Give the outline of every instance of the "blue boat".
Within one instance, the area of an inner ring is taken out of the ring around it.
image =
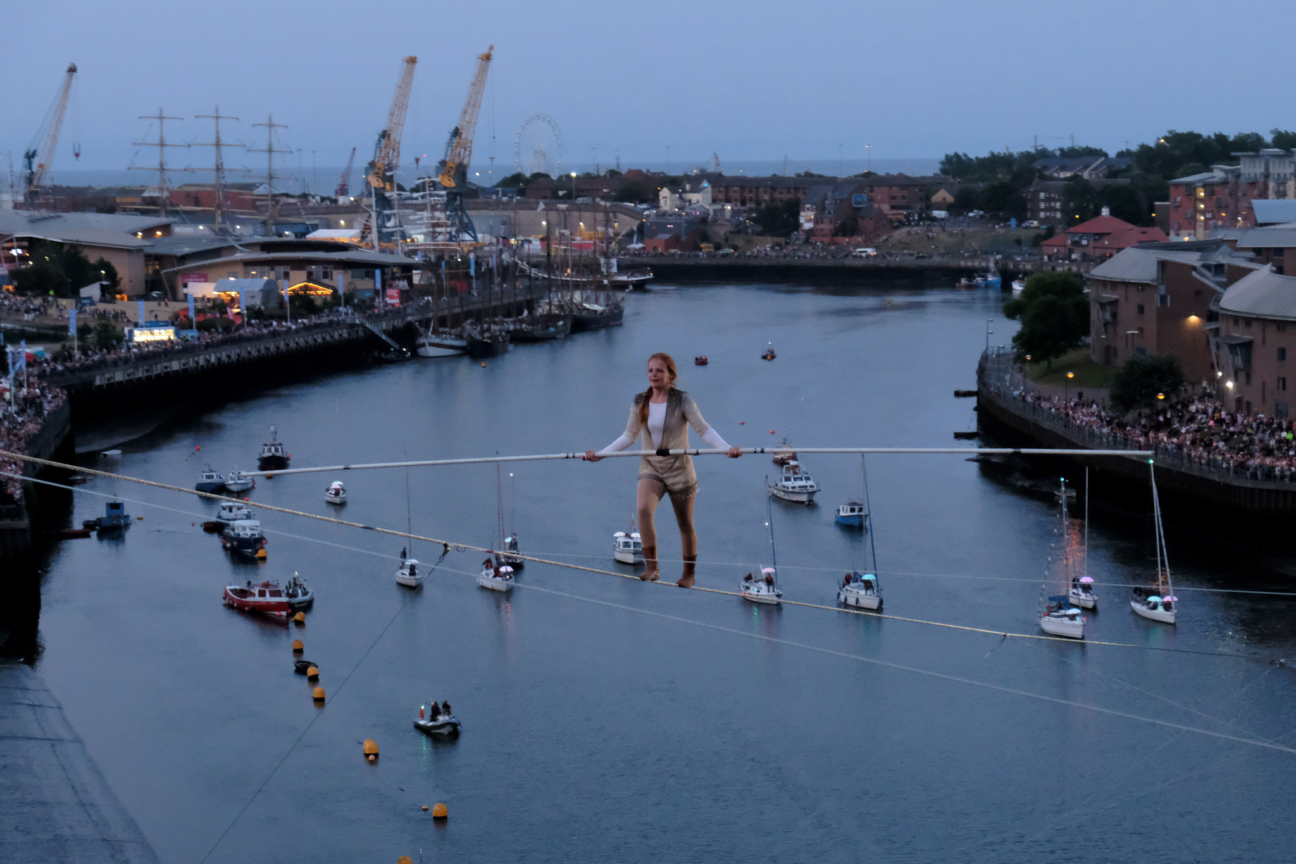
[[[194,485],[197,491],[209,493],[216,493],[225,489],[225,477],[211,468],[209,463],[200,476],[200,480]]]
[[[99,519],[83,521],[83,527],[87,529],[98,530],[101,535],[106,532],[122,531],[130,526],[130,518],[124,507],[124,503],[119,501],[110,501],[105,504],[105,515]]]
[[[835,519],[836,523],[843,526],[855,528],[863,528],[866,511],[864,505],[858,501],[853,499],[838,507]]]
[[[999,273],[992,265],[988,272],[983,276],[978,278],[977,282],[982,282],[985,288],[996,291],[1002,290],[1002,279]]]

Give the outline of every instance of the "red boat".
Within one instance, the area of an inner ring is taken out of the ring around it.
[[[246,586],[227,585],[224,591],[224,601],[226,605],[242,610],[256,612],[285,620],[291,613],[292,609],[288,599],[277,582],[265,581],[256,586],[249,581]]]

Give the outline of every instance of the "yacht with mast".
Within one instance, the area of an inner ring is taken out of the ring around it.
[[[1068,595],[1050,595],[1045,602],[1042,587],[1041,592],[1040,626],[1043,631],[1051,635],[1084,640],[1084,619],[1079,608],[1070,605]],[[1074,568],[1074,562],[1070,547],[1070,521],[1068,513],[1065,480],[1063,478],[1059,496],[1061,503],[1061,521],[1057,534],[1061,539],[1061,559],[1057,564],[1057,568],[1064,584],[1069,583],[1068,577]]]
[[[771,566],[760,569],[761,576],[758,578],[749,573],[744,578],[740,584],[741,595],[744,599],[754,603],[770,605],[777,605],[781,603],[782,593],[778,583],[775,546],[772,522],[772,504],[767,497],[767,526],[769,530],[769,537],[771,557]]]
[[[1089,511],[1089,472],[1086,466],[1085,499],[1084,537],[1083,574],[1078,578],[1073,578],[1068,597],[1071,604],[1085,609],[1094,610],[1097,606],[1098,596],[1093,592],[1094,580],[1087,573],[1088,553]]]
[[[877,610],[881,608],[883,602],[880,585],[876,571],[876,552],[871,521],[871,506],[869,502],[866,471],[865,457],[861,456],[862,466],[862,485],[861,526],[868,531],[872,572],[861,573],[857,571],[850,572],[838,590],[838,601],[849,607]]]
[[[1163,623],[1175,625],[1178,599],[1174,594],[1165,542],[1161,511],[1155,480],[1154,465],[1149,464],[1152,471],[1151,482],[1154,510],[1154,524],[1156,548],[1156,578],[1152,585],[1146,588],[1136,587],[1133,591],[1130,602],[1132,610],[1139,616]]]

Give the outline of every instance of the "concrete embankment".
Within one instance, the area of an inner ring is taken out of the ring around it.
[[[34,670],[19,664],[0,664],[0,814],[0,859],[11,864],[67,862],[157,862],[157,856],[134,821],[115,796],[58,703]]]
[[[618,265],[621,270],[652,269],[655,282],[710,283],[799,284],[874,287],[882,285],[914,289],[950,288],[962,278],[984,273],[989,260],[970,259],[955,261],[941,261],[874,259],[759,258],[670,256],[637,256],[619,258]],[[1015,263],[1010,267],[999,261],[998,266],[1006,289],[1013,278],[1035,272],[1036,265],[1029,263]]]

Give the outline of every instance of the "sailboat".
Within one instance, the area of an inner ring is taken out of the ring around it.
[[[1154,466],[1149,466],[1153,469],[1151,481],[1154,509],[1154,520],[1156,547],[1157,571],[1156,581],[1149,588],[1135,587],[1130,601],[1132,610],[1142,617],[1168,624],[1175,624],[1178,598],[1174,596],[1165,542],[1161,511],[1155,481]]]
[[[1073,578],[1068,597],[1071,604],[1086,609],[1096,609],[1098,598],[1093,590],[1094,580],[1087,573],[1088,556],[1089,508],[1089,472],[1086,466],[1084,537],[1084,574],[1077,579]]]
[[[778,585],[776,556],[772,522],[772,505],[767,497],[767,515],[771,552],[771,567],[761,568],[761,578],[756,578],[750,573],[746,575],[740,585],[741,594],[744,599],[756,603],[774,605],[781,604],[782,593]]]
[[[506,532],[504,516],[504,505],[502,491],[502,481],[500,465],[496,462],[497,472],[497,494],[498,530],[503,542],[503,550],[499,556],[500,563],[515,569],[520,569],[524,567],[525,559],[519,557],[519,543],[516,530],[510,535]]]
[[[1044,602],[1043,589],[1041,589],[1042,607],[1039,614],[1041,630],[1051,635],[1077,639],[1083,639],[1085,621],[1079,608],[1070,605],[1067,595],[1052,595]],[[1061,529],[1059,533],[1063,540],[1062,552],[1063,558],[1059,568],[1064,578],[1073,566],[1072,557],[1069,553],[1069,534],[1070,526],[1067,508],[1067,498],[1064,478],[1059,496],[1061,503]]]
[[[873,572],[863,573],[852,571],[838,589],[838,601],[847,606],[876,610],[881,608],[883,602],[876,570],[876,554],[871,519],[871,506],[868,495],[866,468],[863,455],[861,458],[863,471],[862,490],[863,501],[861,523],[868,531]]]
[[[418,560],[412,557],[406,557],[406,550],[402,548],[401,557],[401,563],[396,573],[396,580],[398,584],[412,588],[419,588],[427,577],[427,571],[420,569]],[[406,469],[407,503],[407,534],[412,535],[412,520],[410,506],[410,499],[408,469]],[[412,536],[410,542],[410,548],[412,552]]]

